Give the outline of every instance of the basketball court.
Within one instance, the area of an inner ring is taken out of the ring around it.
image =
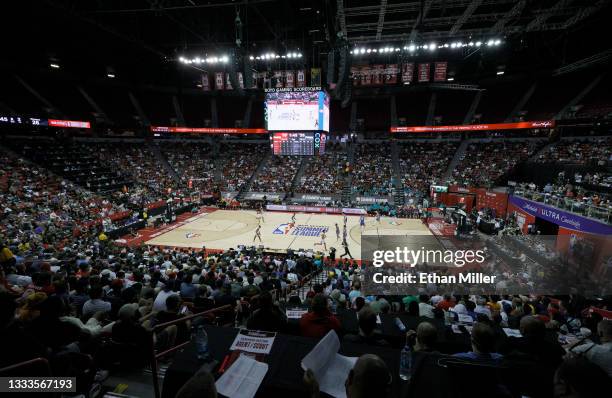
[[[204,246],[208,249],[227,249],[241,245],[263,245],[266,249],[285,250],[313,249],[323,251],[323,245],[314,245],[321,242],[321,234],[325,232],[327,248],[335,247],[339,256],[342,252],[343,215],[338,215],[303,213],[295,213],[295,223],[291,225],[292,213],[282,212],[265,212],[261,221],[260,235],[262,240],[254,239],[259,220],[258,215],[255,211],[237,210],[217,210],[196,215],[177,224],[165,228],[153,234],[145,243],[151,245],[200,248]],[[372,217],[366,217],[363,235],[432,235],[428,228],[419,219],[399,219],[384,217],[378,222]],[[360,258],[362,228],[359,224],[360,216],[347,216],[347,242],[354,258]],[[340,240],[336,235],[336,222],[340,229]]]

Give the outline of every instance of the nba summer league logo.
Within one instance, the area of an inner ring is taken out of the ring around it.
[[[284,223],[279,225],[273,230],[273,234],[282,235],[304,236],[308,236],[319,237],[322,232],[327,232],[329,228],[326,226],[322,226],[304,225],[300,224],[296,225],[292,225],[288,223]]]

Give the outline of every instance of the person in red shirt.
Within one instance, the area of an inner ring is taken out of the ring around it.
[[[444,295],[444,298],[438,303],[437,308],[439,308],[445,311],[447,311],[455,306],[455,298],[450,295]]]
[[[336,317],[329,311],[327,297],[322,294],[316,294],[313,299],[311,311],[303,315],[300,320],[300,331],[303,336],[310,337],[320,338],[326,335],[331,330],[340,331],[340,323]]]

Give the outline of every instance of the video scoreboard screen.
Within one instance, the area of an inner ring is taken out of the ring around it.
[[[329,95],[325,92],[319,89],[295,91],[299,89],[271,89],[266,92],[265,108],[266,124],[266,129],[272,131],[303,131],[308,130],[329,132],[329,108],[330,102]]]
[[[326,136],[324,133],[316,132],[277,132],[271,134],[270,138],[272,150],[274,155],[287,156],[312,156],[325,154],[325,146]]]

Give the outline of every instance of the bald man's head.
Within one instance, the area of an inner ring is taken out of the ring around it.
[[[421,322],[418,326],[416,331],[417,333],[417,340],[419,344],[422,348],[431,348],[435,345],[437,338],[437,329],[432,323],[428,322]]]
[[[528,315],[523,317],[520,321],[520,330],[522,335],[528,337],[544,337],[546,330],[545,324],[541,320],[535,316]]]
[[[359,358],[350,372],[346,384],[347,398],[364,398],[379,395],[386,396],[386,392],[391,382],[391,375],[385,362],[379,357],[373,354],[365,354]]]

